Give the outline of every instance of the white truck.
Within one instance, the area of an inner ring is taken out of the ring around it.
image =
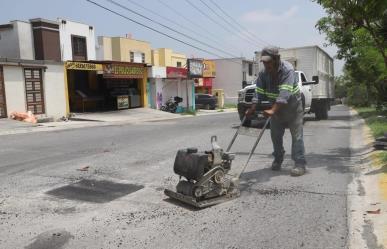
[[[333,60],[324,50],[317,46],[306,46],[308,47],[303,47],[284,49],[280,49],[281,60],[285,60],[293,64],[296,71],[296,79],[300,87],[303,105],[305,113],[315,113],[316,119],[321,120],[328,119],[328,112],[330,109],[330,104],[334,97],[334,83]],[[252,81],[251,84],[238,91],[238,112],[242,121],[242,119],[247,108],[251,107],[251,100],[255,93],[255,86]],[[261,102],[257,107],[258,110],[267,109],[270,103]],[[263,68],[263,63],[258,63],[258,72]],[[256,61],[259,61],[260,57],[260,52],[256,52]],[[307,79],[313,79],[310,81]]]

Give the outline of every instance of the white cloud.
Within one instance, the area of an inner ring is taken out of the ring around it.
[[[278,21],[282,21],[290,18],[294,16],[298,11],[298,6],[293,6],[290,8],[282,13],[273,13],[273,11],[269,9],[267,9],[257,10],[245,13],[242,17],[243,20],[247,22],[256,23],[271,22]]]

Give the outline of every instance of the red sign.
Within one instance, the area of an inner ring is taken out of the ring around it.
[[[203,86],[206,87],[212,87],[212,78],[203,78]]]
[[[187,69],[185,68],[169,67],[166,68],[167,78],[187,78]]]

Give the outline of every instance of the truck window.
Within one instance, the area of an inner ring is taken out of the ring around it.
[[[305,76],[302,72],[301,75],[301,80],[302,82],[306,82],[307,81]]]

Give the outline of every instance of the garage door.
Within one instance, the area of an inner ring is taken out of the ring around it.
[[[27,104],[27,110],[30,111],[35,114],[44,114],[45,112],[44,101],[43,88],[42,75],[42,71],[41,69],[31,68],[26,68],[24,69],[25,79],[26,98]]]
[[[5,92],[4,85],[3,69],[0,65],[0,118],[3,118],[7,117],[6,104]]]

